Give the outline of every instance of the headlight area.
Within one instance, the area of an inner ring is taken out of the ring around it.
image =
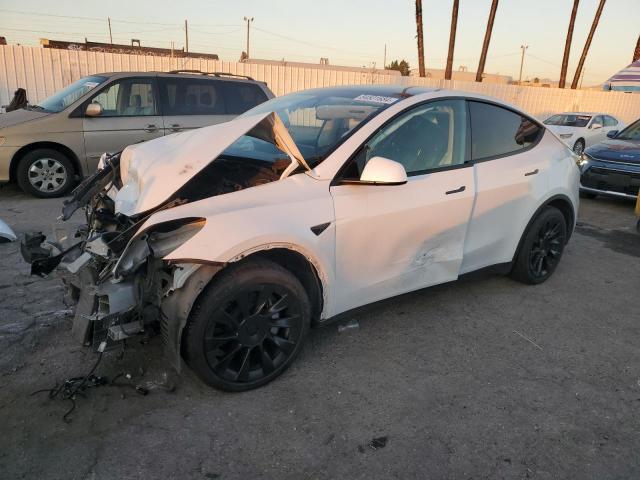
[[[584,172],[589,165],[591,158],[589,155],[583,152],[578,158],[576,162],[581,172]]]
[[[160,259],[167,255],[186,242],[201,230],[207,222],[202,218],[187,218],[155,225],[138,238],[126,248],[113,270],[114,276],[117,279],[125,277],[136,271],[149,257]]]
[[[95,306],[91,315],[87,317],[87,326],[84,330],[84,343],[91,343],[95,348],[104,341],[111,345],[132,336],[144,333],[147,326],[158,322],[161,318],[160,306],[162,299],[174,286],[174,266],[169,265],[161,259],[191,238],[205,226],[205,220],[198,218],[187,218],[154,226],[129,244],[113,269],[112,273],[95,286]]]

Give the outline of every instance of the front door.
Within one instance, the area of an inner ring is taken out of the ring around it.
[[[118,79],[105,87],[92,98],[91,102],[100,104],[102,108],[101,115],[94,117],[84,116],[83,121],[84,138],[89,174],[95,169],[102,153],[113,153],[123,150],[126,146],[156,138],[163,135],[163,124],[162,119],[157,109],[157,94],[155,86],[155,79],[151,77]]]
[[[338,280],[336,291],[336,313],[406,292],[456,279],[459,273],[468,222],[473,204],[475,192],[472,164],[465,163],[467,152],[467,115],[464,99],[431,102],[413,108],[390,122],[366,143],[351,161],[341,178],[331,187],[336,219],[336,276]],[[367,161],[376,155],[404,164],[409,180],[405,185],[386,186],[376,185],[340,184],[340,180],[357,180]]]

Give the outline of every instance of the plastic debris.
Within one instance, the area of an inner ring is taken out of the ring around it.
[[[345,323],[338,326],[338,332],[341,333],[347,332],[360,329],[359,328],[359,321],[354,319],[350,320]]]

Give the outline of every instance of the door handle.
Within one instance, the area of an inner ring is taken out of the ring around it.
[[[447,194],[445,195],[448,195],[458,193],[465,191],[466,187],[467,186],[462,186],[457,189],[444,192]]]
[[[178,124],[174,124],[170,125],[170,130],[174,132],[177,132],[181,130],[181,126]]]
[[[154,124],[149,124],[145,126],[144,130],[147,132],[152,133],[157,131],[158,129],[156,125]]]
[[[525,173],[524,176],[530,176],[535,175],[539,173],[539,171],[540,170],[536,169],[535,170]]]

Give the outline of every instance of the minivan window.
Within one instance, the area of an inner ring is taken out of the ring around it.
[[[504,108],[481,102],[470,101],[469,104],[471,121],[472,153],[472,159],[479,160],[515,153],[535,143],[542,131],[541,127],[529,119]]]
[[[163,88],[163,111],[164,115],[174,116],[179,115],[226,115],[225,98],[224,92],[220,88],[219,82],[210,80],[182,78],[165,78],[162,80]]]
[[[31,107],[41,109],[48,112],[60,112],[75,102],[87,93],[106,81],[108,77],[94,75],[85,77],[71,84],[39,103],[39,105]]]
[[[232,114],[239,115],[268,100],[263,90],[257,85],[248,83],[221,81],[224,89],[227,107],[227,113]]]
[[[156,115],[156,111],[155,98],[153,88],[153,79],[124,79],[113,83],[99,93],[92,99],[92,103],[99,103],[103,109],[101,117],[134,116],[147,116]]]

